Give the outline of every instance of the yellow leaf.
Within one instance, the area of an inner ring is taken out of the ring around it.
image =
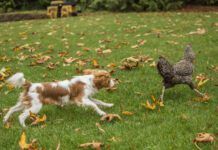
[[[99,64],[98,64],[97,60],[93,59],[93,65],[95,68],[99,68]]]
[[[34,125],[45,122],[47,118],[48,117],[44,114],[42,118],[40,118],[37,116],[35,120],[30,124],[33,125]]]
[[[27,144],[26,141],[26,136],[25,132],[23,132],[20,138],[19,145],[22,150],[25,149],[29,149],[30,145],[31,144]]]
[[[156,106],[153,102],[153,104],[150,104],[150,103],[147,99],[146,104],[142,104],[146,107],[145,108],[152,110],[153,110],[157,107]]]
[[[160,107],[164,107],[164,105],[163,101],[160,101],[159,104]]]
[[[128,116],[130,116],[134,114],[133,112],[125,111],[123,111],[122,114]]]
[[[207,82],[210,80],[208,79],[204,79],[206,80],[200,80],[197,85],[198,88],[202,86]]]

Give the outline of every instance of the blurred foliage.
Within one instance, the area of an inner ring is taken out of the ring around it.
[[[182,6],[189,5],[218,5],[218,0],[64,0],[67,2],[77,2],[78,6],[79,9],[83,11],[84,10],[88,9],[95,10],[100,10],[119,11],[160,11],[175,10],[181,8]],[[8,12],[14,10],[23,10],[40,9],[44,9],[49,5],[51,0],[1,0],[0,3],[0,12]]]

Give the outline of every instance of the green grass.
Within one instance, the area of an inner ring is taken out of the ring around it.
[[[111,123],[103,123],[102,127],[107,133],[101,134],[95,125],[101,119],[94,111],[74,106],[67,106],[63,108],[59,108],[55,106],[44,106],[39,115],[46,114],[47,116],[46,128],[41,128],[41,126],[29,127],[26,130],[28,140],[36,138],[39,143],[39,147],[50,149],[55,149],[59,141],[62,150],[73,149],[78,149],[79,144],[94,141],[100,141],[106,144],[105,148],[124,150],[129,149],[139,150],[143,149],[160,150],[185,150],[196,149],[192,141],[197,133],[201,132],[218,133],[218,109],[217,100],[218,96],[217,89],[217,73],[207,68],[213,65],[218,65],[218,27],[211,25],[218,21],[218,13],[209,13],[102,13],[96,13],[84,16],[53,20],[43,20],[25,21],[5,23],[0,23],[0,56],[6,56],[12,59],[8,62],[0,61],[0,68],[5,67],[10,67],[13,72],[24,72],[26,78],[33,82],[60,80],[66,79],[76,75],[75,70],[76,66],[74,62],[69,66],[63,66],[63,58],[58,57],[58,52],[65,51],[69,52],[68,57],[78,57],[75,52],[79,50],[85,54],[79,58],[96,58],[103,67],[112,62],[120,66],[120,62],[123,58],[135,55],[148,55],[157,60],[160,55],[164,55],[174,63],[182,57],[184,48],[187,43],[192,43],[193,48],[197,56],[195,66],[195,71],[194,76],[200,73],[204,73],[211,80],[199,90],[209,93],[212,97],[208,103],[197,102],[190,100],[196,96],[187,86],[181,85],[166,91],[165,98],[165,107],[158,111],[149,111],[141,106],[152,95],[159,96],[162,88],[161,79],[156,69],[147,65],[142,66],[131,71],[121,71],[118,68],[113,76],[120,79],[123,82],[118,85],[118,89],[111,93],[101,90],[95,97],[107,102],[111,102],[115,104],[113,108],[102,108],[109,113],[116,113],[121,114],[123,120]],[[5,150],[14,149],[19,149],[18,142],[23,128],[18,124],[17,114],[11,117],[12,127],[8,129],[4,128],[2,122],[0,122],[0,147]],[[34,60],[30,58],[20,62],[17,57],[21,52],[27,55],[40,53],[48,50],[49,45],[53,45],[53,52],[46,54],[53,57],[49,62],[60,62],[59,66],[54,70],[48,70],[46,67],[47,63],[37,66],[28,66]],[[8,108],[16,103],[20,90],[15,90],[5,96],[5,88],[0,91],[0,109]],[[41,45],[35,46],[36,50],[32,53],[27,50],[13,51],[13,47],[25,44],[32,44],[39,41]],[[101,56],[96,53],[95,49],[101,46],[112,49],[113,53],[105,56]],[[186,35],[192,31],[196,31],[197,28],[206,28],[206,34],[202,35]],[[199,144],[202,149],[218,149],[217,143]],[[145,44],[137,49],[130,48],[140,39],[147,40]],[[82,48],[77,46],[77,43],[84,43],[86,47],[92,48],[90,52],[83,51]],[[121,109],[136,113],[132,116],[122,116]],[[111,43],[98,43],[103,39],[111,39]],[[68,50],[62,39],[68,39],[69,47]],[[21,32],[25,32],[27,36],[26,40],[21,38]],[[116,142],[112,142],[108,140],[113,137],[120,139]],[[153,31],[160,30],[160,37],[159,39]],[[176,41],[179,45],[169,44],[167,41]],[[90,68],[92,64],[88,63],[84,68]],[[56,31],[51,37],[47,33]],[[143,95],[137,95],[136,92],[141,92]],[[126,41],[129,44],[121,44]],[[81,130],[76,132],[77,127]]]

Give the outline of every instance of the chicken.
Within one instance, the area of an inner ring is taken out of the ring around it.
[[[157,68],[160,75],[162,76],[163,80],[163,84],[162,93],[160,97],[160,100],[163,101],[164,93],[166,88],[167,89],[173,87],[178,84],[186,84],[199,95],[203,97],[205,95],[196,89],[192,80],[192,75],[194,70],[194,66],[193,63],[195,58],[195,54],[192,50],[192,49],[191,45],[187,45],[187,46],[184,52],[184,56],[180,61],[173,65],[169,63],[167,59],[161,56],[160,58],[159,56],[159,60],[157,64]]]

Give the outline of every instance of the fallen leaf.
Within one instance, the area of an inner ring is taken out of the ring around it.
[[[197,28],[197,30],[196,31],[192,31],[187,34],[191,35],[196,34],[198,35],[202,35],[206,33],[206,29],[202,28]]]
[[[148,65],[151,67],[156,67],[156,62],[154,61],[150,64]]]
[[[11,70],[12,69],[8,68],[3,67],[0,71],[0,81],[5,81],[5,79],[9,77],[12,73],[11,74]]]
[[[40,117],[35,114],[31,112],[30,113],[30,118],[34,121],[30,124],[32,125],[36,125],[40,123],[44,123],[46,121],[47,117],[45,114],[40,118]]]
[[[100,67],[96,59],[93,59],[92,63],[93,67],[98,68]]]
[[[103,50],[102,53],[105,54],[110,54],[112,52],[111,49],[105,49],[107,50]]]
[[[64,52],[59,52],[58,55],[60,57],[64,57],[68,55],[70,53],[66,51],[62,51]]]
[[[98,128],[100,132],[105,133],[105,132],[104,128],[103,130],[100,124],[98,123],[96,123],[96,125]]]
[[[198,133],[196,137],[193,141],[194,142],[198,142],[196,143],[203,142],[214,142],[215,140],[214,136],[212,134],[208,133]]]
[[[77,51],[76,54],[78,56],[82,56],[84,54],[80,51]]]
[[[78,58],[74,58],[70,57],[69,58],[65,58],[64,61],[65,63],[69,64],[78,60]]]
[[[110,122],[115,119],[122,120],[120,116],[117,114],[108,114],[104,115],[102,118],[101,116],[101,121],[105,121]]]
[[[154,104],[150,104],[150,103],[147,99],[146,104],[142,104],[144,107],[150,110],[154,110],[156,107],[156,105]]]
[[[50,62],[47,66],[47,68],[53,70],[51,69],[55,69],[55,67],[56,67],[58,63],[52,63]]]
[[[6,122],[4,125],[4,128],[8,129],[11,128],[11,123],[10,122]]]
[[[124,59],[121,61],[121,64],[120,69],[125,70],[123,69],[127,70],[131,70],[130,69],[138,67],[139,65],[140,60],[133,57],[129,57]]]
[[[34,138],[29,145],[26,141],[26,136],[25,132],[22,132],[22,134],[20,138],[19,145],[21,150],[38,150],[37,143],[37,142]]]
[[[198,83],[197,84],[197,88],[199,88],[209,81],[209,80],[204,74],[201,74],[197,75],[195,79]]]
[[[205,93],[203,97],[199,97],[193,98],[194,101],[201,102],[208,102],[210,100],[210,96],[206,93],[206,95]]]
[[[135,113],[127,111],[123,111],[122,114],[127,116],[131,116]]]
[[[115,68],[116,66],[116,64],[115,63],[111,63],[106,66],[109,68]]]
[[[77,43],[77,46],[82,47],[86,44],[83,43]]]
[[[104,144],[100,142],[94,142],[94,141],[90,143],[79,144],[81,145],[78,147],[85,148],[91,148],[97,150],[101,150],[101,148]]]
[[[27,144],[26,141],[26,136],[25,132],[22,132],[22,134],[20,138],[19,145],[22,150],[27,149],[29,149],[31,145],[32,144]]]
[[[42,56],[36,60],[37,65],[38,64],[42,64],[51,59],[51,56]]]

